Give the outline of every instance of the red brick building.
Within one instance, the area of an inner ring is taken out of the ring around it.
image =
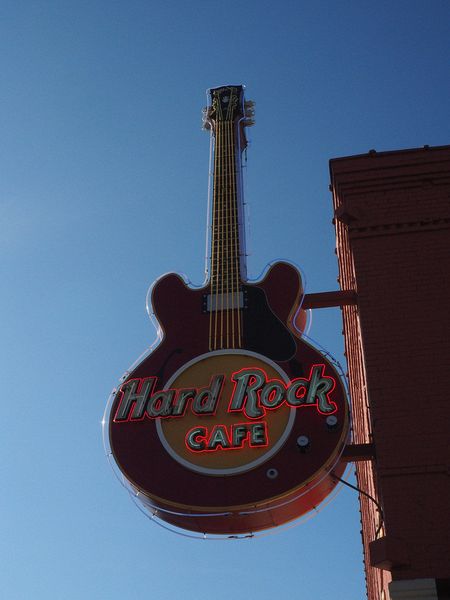
[[[353,416],[354,444],[363,444],[357,467],[358,487],[378,502],[360,494],[361,517],[368,600],[440,600],[450,598],[450,146],[377,153],[372,151],[364,155],[332,159],[330,164],[341,289],[355,292],[356,302],[342,307]]]

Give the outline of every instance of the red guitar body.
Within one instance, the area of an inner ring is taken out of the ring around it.
[[[275,457],[270,463],[270,468],[282,473],[275,482],[269,480],[275,500],[271,503],[275,509],[266,511],[263,504],[254,511],[247,512],[249,506],[257,506],[261,479],[261,471],[267,472],[267,465],[240,475],[240,484],[228,477],[219,478],[188,471],[169,456],[160,453],[160,443],[154,421],[144,420],[138,423],[116,424],[111,420],[110,431],[111,449],[115,459],[136,491],[141,492],[140,500],[152,510],[159,509],[158,516],[175,526],[204,533],[244,533],[276,526],[302,514],[312,505],[317,506],[334,488],[337,481],[324,470],[331,447],[324,446],[308,464],[304,475],[297,469],[286,469],[284,456]],[[295,334],[293,317],[297,316],[297,323],[305,323],[305,314],[298,311],[303,295],[300,273],[288,263],[277,263],[271,267],[262,281],[257,284],[244,284],[249,293],[262,301],[259,305],[247,307],[243,312],[243,333],[252,343],[244,349],[267,356],[277,363],[290,379],[307,375],[306,366],[323,362],[323,355]],[[208,353],[209,314],[204,311],[204,299],[210,288],[190,289],[179,275],[169,274],[160,279],[153,288],[152,304],[163,333],[162,340],[155,350],[130,373],[127,380],[157,375],[161,381],[166,381],[185,364],[196,357]],[[293,459],[299,455],[295,440],[306,431],[315,432],[314,414],[304,411],[285,444],[291,444]],[[297,490],[297,482],[309,478],[309,494]],[[277,342],[275,349],[267,351],[267,340],[273,340],[275,330]],[[335,465],[334,474],[341,476],[345,469],[345,463]],[[230,504],[239,507],[233,516],[220,514],[228,511]],[[134,460],[136,456],[155,456],[154,462]],[[113,415],[117,409],[118,397],[110,410]],[[149,499],[141,490],[153,490]],[[270,322],[271,336],[267,332],[266,322]],[[198,507],[198,515],[192,510],[192,506]],[[219,514],[213,515],[212,506]],[[293,488],[291,495],[285,493]]]

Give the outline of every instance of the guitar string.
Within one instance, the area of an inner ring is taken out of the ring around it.
[[[236,140],[233,139],[233,122],[231,118],[232,104],[229,103],[226,121],[222,117],[222,108],[219,101],[217,111],[214,162],[212,226],[211,271],[211,298],[210,307],[209,346],[210,350],[224,347],[224,337],[226,341],[226,347],[230,347],[230,319],[231,325],[232,348],[236,348],[236,336],[238,348],[241,346],[241,308],[239,294],[240,277],[239,260],[239,231],[236,188],[236,173],[235,146]],[[224,311],[225,317],[226,334],[224,336]],[[214,341],[213,336],[213,311],[214,313]],[[231,316],[230,312],[230,299],[231,301]]]
[[[231,183],[232,174],[230,162],[230,146],[232,141],[231,134],[230,125],[232,125],[232,114],[234,102],[234,96],[231,92],[227,109],[227,116],[225,128],[226,134],[226,142],[224,146],[225,157],[224,190],[224,210],[222,216],[224,220],[223,226],[224,234],[224,239],[223,243],[224,249],[224,267],[222,273],[222,279],[225,283],[225,298],[226,316],[225,320],[226,324],[226,347],[230,348],[229,339],[229,335],[230,325],[229,320],[230,316],[229,311],[229,257],[229,211]]]
[[[227,165],[226,172],[227,173],[225,191],[226,189],[225,213],[225,243],[226,253],[225,270],[223,275],[225,278],[226,286],[226,303],[226,347],[230,348],[230,342],[229,338],[230,334],[230,314],[229,310],[230,300],[229,277],[230,257],[229,238],[230,240],[229,227],[229,220],[230,198],[232,172],[230,163],[229,152],[232,139],[230,127],[231,123],[231,101],[230,103],[228,114],[229,120],[227,131],[226,158]]]
[[[226,191],[224,183],[224,178],[223,176],[225,171],[224,166],[224,162],[226,147],[226,128],[225,130],[225,146],[223,143],[222,146],[221,192],[220,223],[220,236],[221,256],[220,279],[220,287],[221,291],[220,296],[220,348],[224,348],[224,281],[225,259],[225,251],[223,230],[224,228],[224,217],[226,197]],[[222,129],[224,129],[224,123],[222,123]]]
[[[216,295],[214,308],[215,312],[216,333],[215,338],[215,349],[219,344],[217,338],[217,331],[219,328],[218,318],[219,320],[219,282],[221,289],[221,308],[223,303],[223,281],[220,275],[223,262],[222,227],[223,195],[223,188],[221,183],[223,170],[223,112],[220,100],[218,98],[218,115],[220,139],[217,144],[217,153],[219,156],[219,168],[217,184],[218,184],[217,239],[217,257],[216,280]],[[220,347],[223,347],[222,343],[223,335],[223,314],[221,310],[220,321]]]
[[[227,169],[228,165],[227,152],[228,140],[227,119],[223,124],[224,132],[223,157],[222,195],[221,229],[222,257],[222,262],[220,278],[221,278],[221,288],[222,292],[221,297],[221,320],[223,328],[223,334],[221,340],[221,348],[224,348],[226,336],[225,332],[227,315],[226,306],[226,232],[227,189],[228,171]],[[228,105],[227,116],[228,120],[229,107]]]
[[[230,142],[230,136],[229,125],[231,117],[231,100],[228,106],[226,121],[222,123],[222,129],[224,132],[224,140],[221,146],[222,165],[221,172],[221,198],[220,225],[221,263],[220,280],[221,284],[220,307],[220,319],[221,325],[220,348],[229,347],[229,340],[228,279],[228,215],[230,172],[229,158]]]
[[[228,131],[226,148],[227,168],[226,186],[227,192],[226,223],[226,242],[227,253],[226,270],[224,274],[226,278],[227,297],[227,347],[229,347],[229,323],[228,312],[230,301],[230,274],[233,262],[231,249],[231,224],[230,219],[233,197],[233,181],[234,177],[233,158],[232,150],[234,145],[233,132],[233,122],[231,118],[231,113],[232,105],[230,105],[229,122],[226,130]],[[231,297],[232,307],[231,318],[234,325],[234,290],[231,288]],[[234,348],[234,339],[233,346]]]
[[[229,329],[230,325],[228,315],[228,310],[230,303],[230,294],[231,292],[231,312],[232,334],[232,347],[235,348],[234,341],[234,291],[232,286],[230,291],[230,270],[233,261],[232,256],[232,233],[230,217],[232,209],[233,195],[232,196],[234,174],[233,169],[233,159],[232,154],[234,142],[233,137],[233,125],[232,112],[237,100],[237,96],[232,96],[228,109],[228,129],[227,160],[227,212],[226,217],[227,221],[226,230],[227,258],[226,274],[227,286],[227,347],[231,347],[229,339],[230,333]]]
[[[216,168],[216,156],[215,145],[214,147],[213,177],[213,191],[212,196],[211,219],[211,246],[210,269],[209,277],[210,281],[210,298],[212,298],[214,291],[214,260],[215,256],[214,247],[214,223],[216,211],[216,192],[215,188]],[[212,312],[210,309],[209,314],[209,350],[212,351]],[[206,304],[206,310],[208,310],[208,304]]]
[[[237,306],[236,317],[237,315],[237,329],[238,347],[241,347],[242,343],[241,336],[241,305],[239,296],[240,276],[239,251],[240,253],[239,238],[238,201],[236,183],[236,179],[238,171],[238,166],[235,154],[235,151],[237,140],[233,143],[232,154],[233,166],[236,171],[236,173],[232,181],[232,185],[233,187],[232,192],[234,203],[233,202],[234,228],[234,255],[235,275]]]
[[[236,141],[233,136],[234,130],[234,125],[230,118],[227,129],[228,133],[226,146],[227,169],[227,210],[226,217],[227,221],[226,234],[227,254],[228,259],[226,265],[226,271],[222,275],[226,277],[227,293],[227,302],[229,302],[230,290],[230,280],[231,282],[231,295],[232,309],[231,316],[232,328],[233,348],[236,348],[235,331],[235,321],[237,321],[239,333],[238,346],[240,347],[241,343],[240,336],[240,313],[239,290],[239,273],[238,264],[239,258],[236,210],[237,197],[236,196],[236,172],[235,149]],[[233,285],[236,284],[236,290]]]
[[[232,333],[233,341],[233,348],[235,348],[235,329],[236,309],[238,309],[238,305],[235,301],[234,276],[235,261],[234,250],[234,236],[235,236],[233,215],[235,198],[234,197],[234,175],[235,177],[234,168],[234,159],[233,150],[235,141],[233,138],[233,124],[230,124],[230,134],[232,141],[229,150],[229,158],[231,174],[230,183],[230,225],[231,233],[229,241],[230,247],[230,270],[228,274],[232,284],[231,288],[232,302],[233,307],[232,318],[233,329]]]
[[[235,302],[234,279],[234,258],[233,251],[234,245],[233,208],[234,206],[232,194],[230,194],[230,238],[228,241],[230,248],[230,261],[229,261],[231,272],[229,275],[229,281],[231,281],[231,328],[232,348],[235,349]],[[232,140],[231,132],[232,134],[232,124],[230,124],[230,136]],[[231,182],[231,192],[232,190],[232,179]]]
[[[220,166],[222,159],[219,153],[222,141],[222,131],[221,122],[218,122],[218,134],[216,151],[218,155],[218,170],[216,182],[217,186],[217,203],[216,226],[216,261],[215,274],[216,292],[213,305],[215,326],[214,327],[214,349],[216,349],[218,344],[218,339],[217,337],[219,325],[219,284],[220,262],[220,221],[221,201],[220,176],[221,166]]]
[[[237,103],[237,97],[232,92],[228,106],[227,117],[228,122],[227,131],[226,158],[227,166],[226,189],[226,223],[225,234],[226,254],[227,258],[224,276],[226,277],[227,333],[227,347],[230,347],[230,317],[231,321],[232,348],[235,348],[234,327],[235,311],[234,294],[233,283],[234,285],[233,270],[234,265],[232,252],[233,244],[232,214],[234,197],[233,196],[233,184],[235,175],[234,170],[234,158],[233,154],[234,142],[233,133],[234,129],[234,125],[232,117],[234,108]],[[231,315],[230,312],[230,299],[231,301]],[[231,282],[231,291],[230,288],[230,280]]]
[[[225,278],[224,280],[226,251],[225,244],[225,237],[224,233],[225,225],[226,195],[226,150],[227,140],[226,121],[223,121],[221,127],[224,140],[221,146],[221,158],[222,162],[221,171],[221,184],[220,188],[221,192],[220,221],[219,236],[221,258],[219,275],[220,287],[220,331],[219,348],[224,349],[225,327],[226,323],[224,314],[225,296],[224,292],[225,286]]]
[[[235,315],[235,308],[233,282],[233,260],[232,245],[233,239],[232,218],[233,203],[234,199],[233,194],[234,169],[233,150],[234,145],[233,132],[234,123],[232,118],[234,106],[237,104],[238,97],[232,94],[230,100],[228,111],[228,125],[227,162],[228,171],[227,172],[227,199],[226,222],[226,245],[227,249],[226,278],[227,317],[227,347],[230,347],[230,317],[231,319],[231,334],[232,342],[231,347],[235,349],[234,323]],[[230,311],[230,299],[231,301],[231,314]],[[230,287],[230,280],[231,282],[231,290]]]
[[[216,240],[215,226],[217,207],[217,164],[218,160],[217,153],[217,121],[216,123],[216,132],[214,144],[214,154],[213,177],[213,189],[211,225],[211,247],[210,280],[210,304],[209,311],[210,309],[209,328],[209,351],[213,350],[212,338],[213,324],[213,304],[215,290],[214,277],[215,277],[214,272],[215,250]]]

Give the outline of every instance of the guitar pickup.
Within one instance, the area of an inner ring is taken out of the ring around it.
[[[234,310],[245,308],[247,308],[246,294],[242,291],[237,292],[239,293],[213,294],[203,294],[202,312],[207,313],[219,311]]]

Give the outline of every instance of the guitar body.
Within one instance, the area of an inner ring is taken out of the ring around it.
[[[153,313],[159,324],[160,343],[127,374],[109,406],[109,443],[112,456],[131,491],[151,514],[174,526],[200,533],[237,535],[262,530],[285,523],[315,508],[333,489],[346,466],[338,461],[348,437],[349,420],[346,396],[334,366],[301,336],[306,324],[306,312],[300,308],[304,293],[300,272],[286,261],[272,264],[259,282],[248,282],[241,276],[242,258],[238,224],[239,206],[232,166],[229,149],[235,147],[243,137],[232,116],[229,124],[215,123],[217,140],[212,225],[212,246],[209,282],[201,289],[190,288],[179,274],[167,274],[154,284],[151,295]],[[224,107],[231,102],[233,88],[219,88],[218,96]]]
[[[158,448],[160,441],[155,421],[145,419],[137,423],[110,423],[110,445],[115,459],[135,490],[141,494],[141,500],[154,510],[159,509],[159,516],[176,526],[201,532],[220,533],[240,533],[272,527],[299,515],[304,495],[295,487],[299,472],[291,470],[271,484],[275,500],[260,506],[248,515],[248,507],[258,505],[257,494],[260,480],[265,479],[268,468],[266,464],[240,475],[241,482],[239,486],[228,477],[212,477],[202,473],[190,472],[187,476],[184,467],[169,456],[161,456]],[[300,308],[303,292],[301,277],[297,269],[288,263],[280,262],[271,266],[261,282],[243,284],[248,297],[247,307],[242,310],[244,348],[232,351],[240,355],[240,350],[266,357],[283,371],[290,380],[306,376],[309,365],[322,362],[323,356],[299,336],[292,323]],[[205,296],[210,290],[209,285],[199,289],[189,288],[178,274],[169,274],[157,281],[152,290],[152,306],[164,335],[156,349],[131,371],[126,381],[157,376],[162,389],[175,373],[185,365],[200,356],[217,355],[217,351],[210,351],[208,346],[210,315],[203,310]],[[319,504],[334,486],[334,479],[324,476],[320,467],[328,450],[325,446],[317,461],[309,462],[306,476],[312,489],[308,497],[308,505],[314,493],[314,505]],[[313,415],[299,412],[288,439],[297,455],[295,439],[307,429],[312,432]],[[233,502],[234,517],[223,516],[224,497]],[[278,460],[272,459],[270,469],[281,470]],[[116,396],[111,412],[117,412],[120,397]],[[279,509],[266,512],[260,509],[271,504]],[[335,474],[342,474],[345,465],[341,465]],[[152,489],[153,493],[149,497],[142,491]],[[210,516],[212,511],[218,511],[220,515]],[[125,456],[122,451],[124,446],[128,448]],[[191,509],[196,505],[198,515]],[[245,518],[238,515],[244,510]],[[188,516],[183,513],[190,507]],[[143,459],[135,461],[136,455]],[[153,462],[151,456],[159,457]]]
[[[243,335],[243,348],[255,351],[277,360],[291,357],[295,352],[295,343],[293,337],[293,331],[288,328],[293,315],[297,313],[303,294],[300,274],[292,265],[280,262],[270,267],[264,279],[257,283],[242,283],[242,288],[246,297],[246,305],[241,312]],[[164,333],[162,344],[166,347],[183,351],[198,355],[209,351],[208,343],[210,322],[210,314],[204,310],[204,298],[211,293],[209,285],[199,289],[194,289],[187,286],[181,277],[170,273],[156,283],[152,292],[152,304],[155,315]]]

